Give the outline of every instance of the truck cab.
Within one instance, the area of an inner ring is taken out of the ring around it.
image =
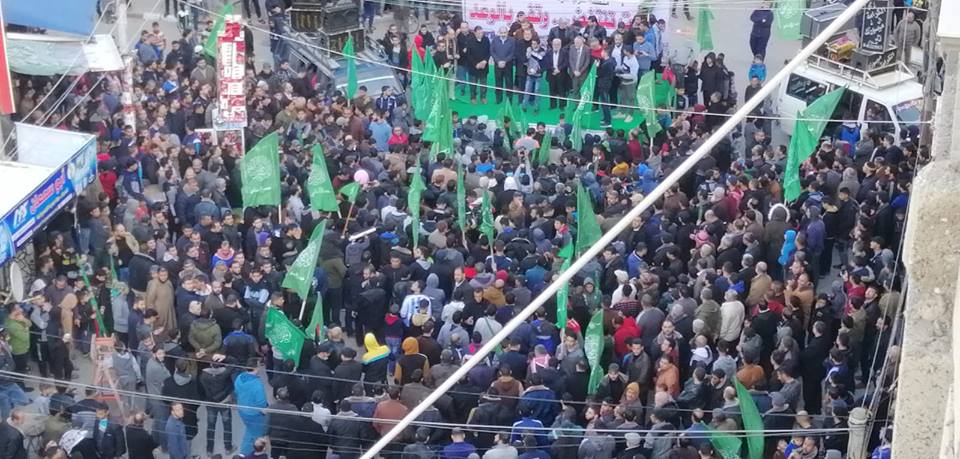
[[[868,72],[815,54],[807,62],[796,69],[779,88],[776,100],[776,109],[780,116],[791,118],[795,116],[816,98],[838,87],[846,87],[845,91],[831,119],[836,120],[827,125],[824,135],[832,135],[841,120],[850,119],[855,120],[864,134],[870,129],[891,134],[897,139],[911,127],[920,125],[923,87],[909,69],[900,62],[881,71]],[[793,134],[794,124],[793,120],[785,120],[780,127],[789,135]]]

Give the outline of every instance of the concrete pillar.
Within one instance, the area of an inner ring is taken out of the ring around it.
[[[939,158],[919,172],[913,186],[903,254],[908,280],[908,289],[904,314],[905,330],[899,369],[899,382],[895,408],[894,457],[934,458],[938,456],[948,390],[952,383],[952,322],[960,259],[960,201],[955,194],[960,180],[960,160]],[[934,135],[941,135],[938,128]]]
[[[871,416],[868,409],[861,407],[857,407],[850,411],[848,419],[849,435],[847,449],[847,459],[861,459],[866,458],[869,439],[867,424]]]

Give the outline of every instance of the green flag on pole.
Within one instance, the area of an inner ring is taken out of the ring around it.
[[[411,225],[411,229],[414,248],[418,247],[419,241],[420,217],[420,210],[422,198],[422,191],[426,189],[421,173],[420,167],[418,167],[412,177],[409,191],[407,197],[407,204],[412,218]]]
[[[714,17],[710,9],[705,6],[702,6],[698,14],[696,41],[701,51],[709,51],[714,49],[711,32],[710,23]]]
[[[225,17],[229,15],[233,15],[233,2],[229,2],[224,5],[219,14],[209,35],[204,44],[204,54],[209,57],[215,60],[217,56],[217,39],[219,34],[222,33],[225,27]]]
[[[486,236],[489,244],[493,245],[495,230],[494,225],[494,221],[491,206],[489,199],[489,191],[485,189],[482,192],[481,219],[480,232]]]
[[[764,426],[762,418],[754,400],[748,390],[735,378],[734,379],[737,394],[739,407],[743,424],[743,427],[746,432],[746,438],[748,449],[748,459],[762,459],[764,450]]]
[[[321,249],[323,239],[323,235],[327,224],[327,220],[323,220],[320,224],[316,226],[305,249],[298,254],[294,262],[287,271],[281,286],[284,288],[292,290],[297,293],[300,298],[305,300],[309,294],[309,290],[313,283],[317,260]]]
[[[592,104],[596,85],[596,79],[597,65],[592,65],[580,89],[580,100],[576,109],[579,111],[587,111],[588,105]]]
[[[443,79],[437,78],[430,88],[432,96],[432,103],[422,136],[423,140],[431,142],[430,159],[435,160],[437,154],[441,152],[451,153],[453,149],[453,130],[449,94],[449,84]]]
[[[339,193],[343,195],[351,204],[355,203],[355,202],[360,190],[360,186],[359,182],[352,182],[345,185],[340,188]]]
[[[598,387],[605,372],[601,367],[600,361],[604,346],[603,323],[603,310],[598,310],[592,317],[588,324],[584,339],[584,351],[589,362],[590,366],[590,374],[588,384],[588,394],[592,395],[596,394]]]
[[[95,334],[99,337],[104,337],[108,336],[108,330],[105,326],[100,309],[100,307],[96,299],[96,295],[90,295],[90,303],[94,311],[97,329]],[[81,274],[82,279],[88,291],[93,292],[93,290],[86,272],[86,265],[79,264],[79,257],[77,260],[77,265]],[[117,282],[116,278],[114,278],[114,282]],[[110,307],[110,305],[105,305],[106,307]]]
[[[584,134],[582,126],[584,113],[585,112],[578,109],[575,110],[571,120],[572,128],[570,138],[574,150],[580,152],[583,146]]]
[[[306,330],[306,336],[312,340],[318,340],[324,336],[324,319],[322,301],[322,295],[317,292],[314,309],[312,313],[310,322]]]
[[[557,292],[556,297],[556,303],[557,307],[556,314],[557,317],[556,326],[561,329],[565,328],[567,323],[567,309],[569,297],[569,282],[565,282]],[[570,268],[571,262],[570,258],[566,258],[560,268],[560,273]]]
[[[556,256],[560,258],[567,259],[571,259],[574,254],[574,243],[568,243],[559,250]]]
[[[466,231],[466,191],[464,181],[464,174],[462,162],[457,160],[458,165],[457,170],[457,186],[456,190],[457,208],[457,219],[458,225],[461,231]]]
[[[596,219],[596,215],[593,210],[592,201],[589,192],[584,188],[582,184],[578,184],[576,200],[577,204],[577,216],[576,252],[578,256],[582,255],[588,248],[600,239],[602,232]]]
[[[709,434],[709,439],[715,450],[719,454],[721,459],[741,459],[740,453],[742,442],[739,438],[725,432],[714,429],[704,423],[703,425]]]
[[[642,76],[638,85],[636,94],[637,106],[642,110],[648,134],[651,139],[657,135],[662,129],[656,117],[655,102],[655,95],[656,77],[654,71],[648,71]]]
[[[311,171],[306,183],[306,186],[312,210],[334,212],[338,210],[338,203],[336,198],[336,194],[329,176],[322,146],[316,143],[312,149],[313,158]]]
[[[826,126],[834,112],[845,89],[839,88],[817,98],[802,111],[798,115],[788,149],[783,184],[785,201],[789,202],[795,200],[801,193],[801,189],[799,173],[800,165],[817,149],[821,137]]]
[[[803,11],[807,9],[805,0],[780,0],[775,3],[774,20],[775,28],[779,38],[787,40],[798,40],[802,38],[801,31],[801,26]]]
[[[279,140],[276,132],[272,132],[261,140],[249,151],[243,157],[241,161],[241,189],[244,208],[262,205],[278,206],[281,202],[279,153]]]
[[[545,133],[544,137],[537,152],[535,159],[535,163],[539,166],[541,166],[549,164],[550,152],[552,141],[552,129],[547,129]]]
[[[350,34],[343,47],[342,52],[346,60],[346,70],[347,76],[346,95],[348,99],[352,99],[357,91],[358,87],[356,64],[356,58],[352,34]]]
[[[272,346],[273,352],[280,355],[285,360],[291,360],[299,365],[300,355],[306,336],[297,326],[286,317],[282,311],[274,307],[268,307],[266,313],[264,329],[264,334]]]

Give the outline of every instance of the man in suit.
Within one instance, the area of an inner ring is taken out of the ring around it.
[[[492,40],[490,47],[490,54],[494,63],[494,72],[496,89],[495,93],[497,105],[502,102],[503,94],[503,89],[512,90],[513,71],[516,49],[516,40],[508,34],[508,29],[502,26],[498,31],[498,36]],[[507,97],[512,99],[512,95],[508,93]]]
[[[572,89],[575,97],[577,96],[581,86],[586,78],[591,62],[590,52],[581,36],[577,36],[574,40],[573,45],[568,48],[568,72],[572,81]]]
[[[488,71],[487,67],[491,52],[491,43],[480,26],[476,26],[474,30],[472,38],[465,40],[464,48],[461,52],[461,58],[471,80],[470,91],[471,103],[477,104],[477,89],[480,88],[481,103],[486,104],[486,79]]]
[[[550,105],[550,109],[557,108],[559,98],[559,106],[562,110],[566,105],[566,96],[569,90],[569,76],[568,72],[569,64],[569,51],[563,48],[563,42],[561,38],[553,38],[551,41],[551,47],[543,59],[543,63],[547,80],[549,85]]]

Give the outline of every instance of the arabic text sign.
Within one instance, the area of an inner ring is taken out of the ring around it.
[[[245,48],[244,33],[237,16],[227,16],[223,32],[217,39],[218,43],[217,70],[219,86],[217,109],[215,113],[214,126],[218,129],[237,129],[245,127],[247,123],[247,119],[245,95],[243,88],[243,82],[245,71]]]
[[[617,1],[606,2],[582,0],[509,1],[499,0],[463,0],[464,19],[472,26],[478,25],[488,30],[495,30],[501,27],[508,27],[515,21],[517,12],[524,12],[538,33],[545,33],[558,24],[561,18],[586,21],[589,16],[596,16],[600,24],[609,30],[615,29],[618,22],[630,23],[638,11],[638,1],[623,2]]]

